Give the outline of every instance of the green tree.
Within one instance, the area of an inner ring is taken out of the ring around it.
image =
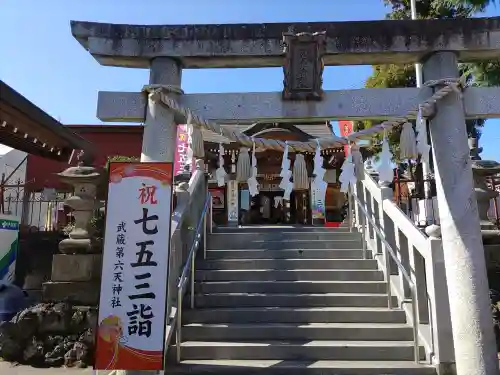
[[[424,19],[434,19],[467,18],[483,12],[488,5],[495,3],[495,0],[416,0],[416,8],[418,17]],[[414,64],[408,65],[386,65],[374,66],[372,75],[368,78],[365,84],[366,88],[395,88],[412,87],[416,86]],[[500,85],[500,62],[484,62],[473,64],[461,64],[461,73],[467,75],[470,84],[483,85]],[[411,19],[411,0],[384,0],[385,5],[392,10],[386,15],[386,19]],[[467,130],[469,137],[481,137],[481,128],[484,124],[484,120],[472,120],[467,122]],[[397,128],[388,133],[388,137],[393,153],[396,157],[399,153],[399,136],[401,129]],[[375,137],[373,145],[370,149],[371,153],[375,154],[379,152],[381,135]],[[357,122],[358,129],[369,127],[373,125],[372,121]]]

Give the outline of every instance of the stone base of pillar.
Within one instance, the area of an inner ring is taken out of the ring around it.
[[[437,374],[440,375],[455,375],[457,374],[456,369],[456,364],[454,363],[439,363],[437,366]]]
[[[48,302],[63,301],[90,306],[97,306],[99,301],[100,279],[102,268],[102,255],[98,254],[56,254],[53,258],[51,281],[43,284],[43,300]]]
[[[76,239],[68,238],[63,240],[59,244],[59,251],[64,254],[87,253],[92,251],[92,245],[90,239]]]

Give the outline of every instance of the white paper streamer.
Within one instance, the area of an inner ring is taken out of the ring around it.
[[[274,207],[277,208],[281,205],[282,207],[283,205],[283,197],[277,196],[275,196],[274,199]]]
[[[289,201],[291,193],[293,189],[293,183],[291,182],[292,172],[290,169],[291,164],[289,158],[288,160],[288,155],[289,151],[288,144],[289,143],[285,142],[285,147],[283,153],[283,157],[281,167],[280,177],[283,177],[279,185],[280,189],[284,189],[284,194],[283,199]]]
[[[216,176],[217,182],[219,187],[223,187],[225,184],[225,182],[227,174],[224,167],[224,155],[225,151],[222,143],[219,143],[219,166],[216,171]]]
[[[421,156],[421,160],[428,163],[430,157],[429,153],[431,148],[428,142],[425,120],[422,115],[422,109],[419,105],[419,109],[417,117],[416,128],[418,133],[416,141],[417,143],[416,148],[417,146],[417,151]]]
[[[386,181],[393,182],[394,172],[391,164],[392,156],[386,134],[385,132],[384,135],[382,147],[382,151],[380,155],[380,163],[377,170],[379,177],[379,181]]]
[[[247,181],[249,192],[252,197],[253,197],[259,194],[258,186],[259,186],[257,179],[257,160],[255,154],[255,141],[253,144],[251,160],[251,176]]]
[[[355,170],[352,158],[352,155],[349,148],[349,153],[343,164],[341,168],[342,171],[339,177],[339,182],[340,180],[341,186],[340,191],[344,193],[348,192],[350,186],[348,185],[355,186],[357,180],[356,179]]]
[[[311,190],[314,191],[315,201],[315,206],[320,206],[323,214],[325,214],[324,210],[325,204],[326,194],[328,183],[324,181],[324,177],[326,173],[326,169],[323,168],[323,158],[321,155],[321,147],[318,139],[316,139],[317,145],[315,154],[314,159],[314,171],[313,169],[314,178],[311,185]],[[317,202],[322,202],[318,205]]]
[[[314,159],[314,168],[313,173],[315,176],[312,183],[314,189],[318,190],[322,190],[328,184],[324,180],[324,176],[327,170],[323,168],[323,158],[321,155],[321,149],[320,144],[318,139],[316,139],[317,145],[315,154]]]

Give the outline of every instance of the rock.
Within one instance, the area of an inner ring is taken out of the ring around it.
[[[11,321],[16,324],[17,329],[20,336],[16,337],[19,341],[23,341],[36,334],[39,326],[38,315],[37,311],[35,310],[26,309],[17,314]]]
[[[88,362],[88,355],[89,351],[87,346],[83,343],[79,342],[75,342],[73,347],[64,355],[64,365],[68,367],[73,367],[77,365],[77,362],[80,366]]]
[[[84,328],[85,330],[86,313],[81,310],[76,310],[73,314],[71,318],[69,330],[72,332],[81,332]]]
[[[17,337],[18,330],[16,324],[9,322],[2,322],[0,325],[0,357],[8,361],[19,361],[22,357],[23,347]]]
[[[45,363],[50,366],[54,367],[58,367],[64,365],[64,355],[68,350],[66,345],[62,336],[53,336],[53,342],[54,344],[53,349],[45,354]]]
[[[91,328],[89,329],[95,330],[97,326],[98,322],[98,313],[97,309],[89,309],[86,314],[86,328]]]
[[[66,303],[56,304],[38,304],[20,312],[9,322],[0,323],[0,357],[8,361],[13,361],[38,367],[55,367],[59,366],[86,367],[92,364],[95,341],[94,333],[97,320],[96,310],[76,308]]]
[[[496,338],[497,349],[500,351],[500,292],[494,289],[490,289],[490,294],[491,306],[494,324],[494,330]]]
[[[23,363],[25,363],[37,367],[43,366],[45,364],[45,360],[44,343],[35,337],[33,337],[24,350],[23,355]]]
[[[81,334],[78,340],[78,341],[83,343],[90,347],[93,347],[95,342],[95,335],[93,330],[89,328],[85,332]]]

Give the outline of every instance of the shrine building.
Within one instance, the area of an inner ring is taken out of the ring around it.
[[[209,177],[209,187],[213,197],[214,222],[218,225],[284,224],[323,225],[327,222],[338,223],[343,219],[344,194],[339,191],[340,186],[337,181],[344,158],[344,148],[321,150],[326,171],[324,179],[328,184],[324,203],[311,188],[314,153],[303,153],[309,181],[307,189],[294,189],[288,202],[283,199],[283,190],[279,188],[282,152],[256,149],[259,190],[258,196],[251,197],[246,181],[237,181],[237,163],[240,152],[240,144],[231,143],[226,137],[203,130],[205,157],[205,170]],[[109,158],[117,155],[140,158],[141,150],[143,127],[134,125],[68,125],[71,129],[93,144],[97,150],[94,166],[103,167]],[[221,125],[244,133],[249,136],[286,141],[307,141],[316,138],[328,138],[333,134],[329,122],[318,122],[299,125],[294,125],[287,123],[260,123],[252,125]],[[69,191],[69,187],[63,185],[55,174],[66,168],[67,164],[46,159],[29,154],[27,164],[27,179],[30,192],[40,192],[47,188],[62,192]],[[219,187],[215,175],[219,160],[219,146],[222,142],[224,149],[224,166],[227,173],[225,186]],[[295,159],[295,154],[291,152],[289,157],[293,169]]]

